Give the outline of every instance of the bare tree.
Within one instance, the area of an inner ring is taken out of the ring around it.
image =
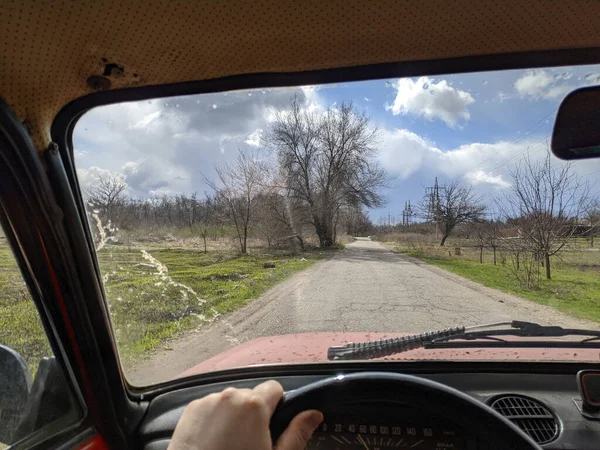
[[[94,207],[99,209],[106,219],[114,221],[114,211],[117,205],[124,203],[126,199],[125,192],[128,186],[123,176],[117,175],[101,176],[97,186],[92,188],[86,189],[85,194],[89,203],[91,203]]]
[[[485,223],[485,233],[484,237],[486,246],[492,249],[493,255],[493,264],[496,265],[497,263],[497,251],[500,245],[501,241],[501,223],[497,221],[491,221]]]
[[[535,259],[542,261],[547,279],[551,279],[551,257],[560,253],[565,247],[577,229],[578,221],[589,206],[589,185],[573,173],[571,164],[565,163],[553,167],[549,151],[542,162],[533,162],[528,155],[510,171],[512,183],[510,190],[501,200],[502,210],[517,228],[523,248],[530,252]]]
[[[384,170],[376,162],[377,150],[375,146],[378,136],[377,130],[370,125],[368,117],[363,113],[358,112],[352,103],[343,103],[335,109],[330,108],[322,115],[303,109],[297,99],[293,99],[289,111],[281,111],[276,114],[275,120],[265,139],[267,144],[275,150],[279,164],[284,174],[282,187],[289,190],[292,196],[309,207],[311,222],[318,236],[321,247],[330,247],[335,241],[335,221],[341,208],[346,205],[362,205],[368,208],[381,206],[384,200],[380,192],[387,184],[387,177]]]
[[[279,239],[287,240],[292,242],[297,241],[301,249],[304,250],[304,240],[303,233],[305,226],[310,224],[310,212],[303,202],[291,194],[289,189],[278,187],[282,183],[272,182],[267,195],[264,196],[265,216],[265,220],[275,229],[280,233]]]
[[[526,242],[521,239],[505,239],[503,243],[508,255],[507,263],[506,265],[514,277],[521,286],[526,289],[533,290],[538,289],[541,280],[540,271],[540,261],[531,250]]]
[[[458,227],[457,225],[456,229],[457,227],[456,233],[457,235],[466,239],[470,239],[472,235],[476,230],[478,223],[476,222],[467,222]]]
[[[480,222],[482,223],[477,223],[472,232],[475,238],[476,247],[479,249],[479,261],[481,265],[483,262],[483,252],[486,246],[487,240],[487,224]]]
[[[454,180],[450,184],[439,187],[433,199],[431,194],[426,194],[418,207],[419,213],[421,217],[436,224],[441,229],[442,235],[440,246],[444,246],[447,239],[457,225],[464,223],[477,222],[483,219],[486,208],[482,201],[482,199],[475,194],[471,186],[461,185],[458,180]]]
[[[278,209],[272,206],[277,204],[279,199],[277,195],[265,192],[258,201],[257,210],[257,217],[254,223],[254,227],[260,236],[265,239],[269,248],[270,248],[277,237],[284,234],[282,222],[279,220]]]
[[[180,223],[186,223],[190,229],[192,228],[198,219],[200,210],[200,203],[197,197],[197,193],[193,192],[190,196],[183,194],[176,195],[173,199],[178,221]]]
[[[210,233],[211,229],[207,226],[203,224],[199,226],[198,232],[199,236],[203,239],[204,249],[204,253],[207,253],[207,239],[210,235]]]
[[[205,178],[206,183],[215,191],[218,199],[226,205],[227,213],[236,230],[237,236],[242,254],[247,253],[247,241],[249,228],[256,212],[258,201],[264,189],[264,182],[262,178],[264,172],[254,154],[239,151],[234,165],[226,164],[221,167],[215,167],[218,182]]]

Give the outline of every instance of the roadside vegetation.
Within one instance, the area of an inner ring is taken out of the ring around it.
[[[127,365],[144,356],[158,346],[184,332],[203,326],[221,315],[239,308],[288,276],[327,256],[328,252],[312,248],[299,253],[282,250],[251,249],[246,255],[239,255],[224,243],[219,243],[218,248],[207,251],[192,247],[186,240],[178,240],[179,248],[173,240],[170,247],[131,245],[105,245],[98,253],[113,324],[121,355]],[[51,354],[39,317],[6,240],[0,239],[0,342],[19,352],[26,360],[34,372],[40,359]]]
[[[377,159],[380,135],[365,113],[349,102],[317,112],[304,110],[294,98],[287,109],[277,112],[261,138],[260,151],[239,150],[237,157],[201,175],[210,192],[201,196],[196,193],[134,196],[124,174],[104,173],[84,188],[84,199],[118,345],[126,366],[183,333],[203,326],[244,305],[281,280],[340,249],[355,236],[371,236],[395,249],[483,284],[545,304],[574,315],[600,321],[598,304],[600,255],[593,241],[600,228],[600,202],[590,197],[590,187],[574,174],[569,164],[554,164],[549,153],[542,161],[532,161],[527,155],[510,170],[511,180],[497,195],[484,195],[463,179],[447,180],[426,188],[422,200],[413,207],[407,202],[400,225],[392,223],[392,214],[374,226],[365,210],[385,205],[385,189],[391,181]],[[0,342],[21,352],[31,366],[49,351],[36,311],[4,239],[0,241]]]
[[[552,307],[577,317],[600,322],[600,284],[598,280],[600,273],[600,252],[597,247],[590,247],[590,239],[572,238],[571,245],[560,256],[552,257],[553,270],[552,279],[548,280],[544,278],[544,268],[538,263],[533,265],[531,275],[540,281],[533,286],[528,286],[518,281],[514,274],[515,262],[511,261],[508,249],[501,247],[496,249],[496,264],[494,264],[493,248],[484,247],[483,252],[476,239],[454,238],[448,240],[445,247],[441,248],[435,240],[435,234],[427,235],[411,233],[391,233],[378,236],[377,239],[397,251],[419,259],[425,262],[442,268],[484,285]],[[519,269],[524,274],[527,269]]]
[[[41,324],[39,315],[27,289],[9,246],[0,232],[0,343],[14,349],[24,357],[32,373],[36,371],[40,359],[52,353]]]
[[[104,275],[105,289],[121,354],[128,359],[134,359],[149,352],[169,338],[175,337],[184,331],[203,326],[220,316],[243,306],[275,284],[293,273],[306,268],[326,256],[326,252],[314,250],[296,253],[255,249],[243,255],[225,251],[212,251],[206,252],[191,248],[144,248],[109,246],[101,250],[98,255]]]
[[[378,226],[375,238],[389,245],[394,249],[488,286],[550,306],[578,317],[600,321],[600,285],[597,278],[600,273],[600,253],[595,239],[600,230],[600,205],[597,199],[591,197],[589,184],[584,182],[574,173],[570,164],[555,165],[549,153],[542,161],[532,161],[527,154],[510,169],[511,184],[486,202],[471,187],[455,181],[447,185],[436,185],[426,189],[423,199],[414,211],[408,206],[405,210],[403,224],[398,226]]]
[[[124,174],[105,172],[82,190],[119,351],[126,365],[146,356],[158,346],[186,331],[204,326],[219,317],[241,307],[287,276],[304,269],[333,251],[343,248],[349,237],[371,226],[364,208],[379,207],[385,202],[381,192],[389,180],[377,160],[378,132],[365,114],[349,102],[318,112],[305,111],[295,98],[289,104],[290,114],[279,110],[262,140],[263,154],[240,150],[235,161],[221,163],[200,176],[210,191],[203,196],[193,193],[135,195]],[[50,352],[36,312],[6,243],[3,239],[0,244],[0,308],[1,342],[20,352],[31,366]],[[267,152],[274,157],[268,160],[262,158]]]

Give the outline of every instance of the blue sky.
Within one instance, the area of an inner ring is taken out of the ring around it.
[[[352,100],[359,109],[365,110],[379,130],[380,162],[395,180],[385,193],[389,201],[386,207],[368,212],[373,220],[390,215],[398,219],[406,200],[417,203],[423,196],[423,187],[431,185],[436,176],[442,184],[458,177],[490,200],[510,183],[509,169],[528,152],[533,160],[544,157],[558,106],[567,93],[579,87],[600,84],[600,65],[530,70],[505,71],[345,83],[324,86],[222,93],[128,103],[97,108],[87,113],[76,126],[74,137],[76,161],[80,182],[84,186],[94,186],[102,175],[121,175],[129,186],[129,195],[137,197],[208,191],[203,175],[211,177],[215,166],[234,159],[239,148],[257,151],[260,147],[260,136],[268,127],[274,111],[288,107],[291,98],[297,96],[305,108],[319,111],[342,101]],[[574,162],[574,171],[592,181],[600,175],[600,160]]]

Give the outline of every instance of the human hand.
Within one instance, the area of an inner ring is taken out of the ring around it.
[[[191,402],[185,410],[176,428],[169,446],[169,450],[240,450],[244,449],[261,450],[273,450],[268,423],[283,393],[283,387],[276,381],[268,381],[250,389],[240,389],[228,388],[220,393],[211,394],[201,399]],[[314,431],[323,419],[322,413],[314,409],[297,414],[275,444],[274,450],[303,450]]]

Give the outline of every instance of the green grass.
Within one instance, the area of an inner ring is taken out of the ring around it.
[[[461,256],[454,255],[454,248],[456,244],[451,242],[448,247],[441,248],[429,245],[418,247],[413,244],[399,243],[387,243],[397,250],[420,259],[429,264],[437,266],[487,286],[543,304],[577,317],[600,322],[600,252],[575,250],[562,253],[559,257],[551,258],[552,280],[545,280],[544,268],[540,268],[542,278],[539,289],[533,290],[526,289],[520,286],[507,266],[502,264],[499,255],[497,265],[493,265],[491,251],[485,250],[483,265],[479,261],[479,249],[461,247]],[[581,248],[582,244],[578,242],[577,248]]]
[[[169,338],[207,323],[216,316],[230,312],[246,304],[275,284],[293,273],[306,268],[316,261],[324,257],[324,253],[308,252],[301,255],[281,255],[257,251],[244,256],[214,252],[204,253],[187,249],[154,249],[147,252],[154,260],[149,260],[138,248],[107,247],[99,252],[100,265],[106,278],[105,289],[121,354],[127,360],[144,355]],[[154,265],[157,261],[167,267],[168,272],[160,273]],[[277,266],[273,269],[265,269],[262,264],[270,260]]]
[[[20,353],[26,361],[33,375],[42,357],[51,355],[51,351],[42,326],[38,313],[16,264],[16,262],[6,241],[3,238],[0,242],[0,343],[9,347]]]
[[[106,246],[97,254],[105,283],[105,290],[120,353],[126,365],[144,356],[169,339],[206,324],[217,316],[230,312],[246,304],[286,277],[309,266],[327,254],[310,251],[297,255],[252,249],[248,255],[240,256],[228,251],[204,253],[195,249],[181,248],[146,248],[120,246]],[[35,370],[40,358],[51,354],[39,317],[8,246],[5,241],[0,241],[0,343],[7,345],[22,354],[31,368]],[[265,269],[262,264],[267,261],[275,262],[275,269]]]

